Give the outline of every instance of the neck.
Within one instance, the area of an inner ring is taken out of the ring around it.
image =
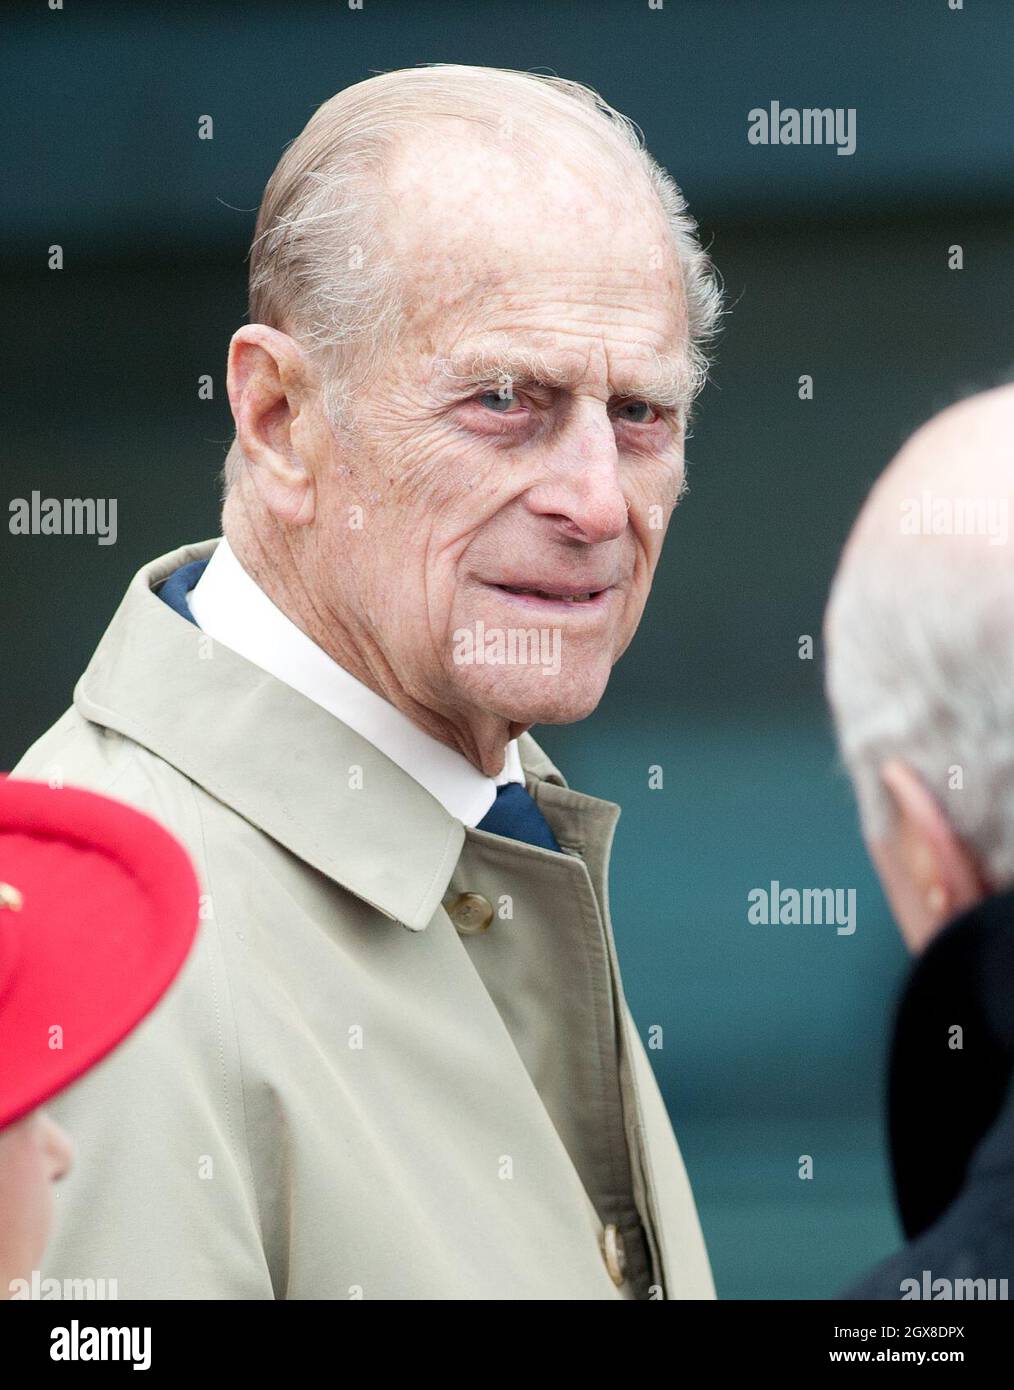
[[[321,604],[308,586],[288,531],[273,520],[264,527],[252,527],[229,515],[228,503],[222,529],[240,564],[279,610],[342,668],[405,715],[429,735],[462,755],[486,776],[495,777],[504,769],[506,744],[526,730],[528,725],[511,722],[484,710],[457,714],[435,710],[404,688],[369,627],[360,620]]]

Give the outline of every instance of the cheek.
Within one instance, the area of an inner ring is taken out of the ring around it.
[[[461,557],[467,543],[432,536],[407,538],[401,553],[396,551],[388,572],[389,598],[385,605],[387,620],[397,625],[392,638],[392,648],[404,654],[417,670],[431,669],[434,662],[443,670],[451,660],[454,647],[454,630],[471,625],[475,618],[475,596],[461,577],[464,569]]]
[[[684,488],[685,476],[682,464],[677,468],[659,466],[645,468],[635,473],[630,483],[627,494],[630,502],[630,517],[636,533],[639,546],[656,560],[660,550],[671,518]]]
[[[409,512],[424,507],[445,509],[464,505],[477,489],[488,485],[497,461],[486,440],[465,436],[442,420],[417,429],[398,440],[387,453],[385,471],[389,486],[390,499]]]
[[[52,1222],[53,1197],[43,1156],[34,1144],[25,1144],[0,1159],[0,1269],[6,1279],[26,1277],[40,1264]],[[0,1298],[6,1297],[9,1292],[5,1286],[0,1292]]]
[[[634,528],[634,537],[636,553],[634,589],[639,593],[641,598],[645,598],[650,587],[662,551],[671,513],[660,503],[651,505],[655,508],[638,515]]]

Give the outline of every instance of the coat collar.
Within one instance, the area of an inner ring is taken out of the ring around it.
[[[1014,1092],[1010,1091],[1014,1061],[1014,1012],[1010,984],[1014,968],[1014,889],[987,898],[948,924],[929,944],[913,966],[896,1014],[890,1066],[890,1130],[895,1190],[906,1235],[914,1240],[937,1221],[965,1188],[1010,1169],[1014,1126]],[[955,1023],[962,1025],[961,1047],[948,1046]]]
[[[425,789],[366,740],[323,708],[197,630],[151,591],[181,565],[211,556],[216,539],[182,547],[149,563],[136,574],[73,695],[81,716],[141,744],[302,859],[390,918],[421,931],[437,911],[466,839],[464,827]],[[528,778],[566,788],[562,775],[527,733],[518,742]],[[550,853],[530,846],[518,846],[528,854]]]
[[[487,777],[461,754],[418,726],[407,715],[348,672],[281,611],[243,567],[223,537],[187,598],[171,606],[194,618],[203,632],[316,702],[380,750],[437,798],[450,814],[468,826],[476,826],[494,805],[498,785],[511,780],[525,782],[516,739],[506,745],[504,767],[498,778]],[[194,567],[186,566],[176,574],[184,575]]]

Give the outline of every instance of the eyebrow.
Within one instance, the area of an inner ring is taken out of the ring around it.
[[[523,344],[500,338],[487,342],[460,349],[450,357],[436,359],[435,371],[461,389],[507,381],[513,385],[532,385],[560,389],[572,388],[580,377],[573,371],[551,363],[544,354]],[[614,393],[625,399],[643,400],[656,407],[677,410],[686,408],[690,396],[687,365],[683,359],[652,350],[652,362],[625,380],[623,389]]]

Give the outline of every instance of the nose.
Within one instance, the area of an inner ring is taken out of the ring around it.
[[[602,407],[598,411],[585,413],[582,419],[573,421],[563,435],[554,441],[546,475],[527,495],[528,505],[536,514],[552,518],[565,538],[593,544],[617,538],[626,530],[629,506],[623,493],[619,471],[619,458],[612,426]]]
[[[62,1127],[44,1114],[42,1121],[43,1132],[42,1137],[42,1147],[48,1167],[50,1180],[54,1182],[62,1178],[71,1168],[73,1161],[73,1148],[71,1140]]]

